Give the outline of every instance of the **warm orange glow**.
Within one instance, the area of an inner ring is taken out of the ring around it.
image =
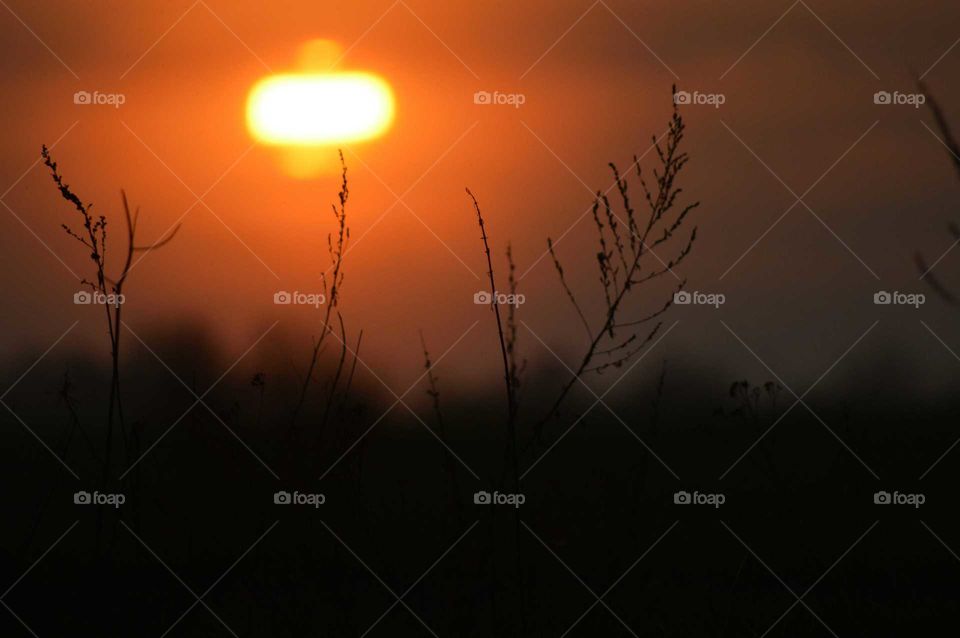
[[[361,141],[381,136],[392,124],[394,113],[394,97],[389,85],[380,77],[367,72],[334,72],[328,73],[284,74],[270,76],[257,83],[250,92],[247,105],[247,125],[253,136],[263,143],[278,145],[309,146]]]
[[[300,69],[304,72],[330,72],[342,58],[343,51],[339,44],[334,40],[318,38],[307,41],[300,47],[299,58]]]

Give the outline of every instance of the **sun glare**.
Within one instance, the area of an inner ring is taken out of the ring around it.
[[[247,124],[253,136],[261,142],[274,145],[311,146],[361,141],[381,136],[390,126],[394,115],[394,98],[389,85],[378,76],[365,72],[329,72],[319,73],[285,74],[269,76],[258,82],[250,92],[247,107]]]

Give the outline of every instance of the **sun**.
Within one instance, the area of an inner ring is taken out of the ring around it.
[[[394,98],[389,85],[377,75],[365,72],[281,74],[264,78],[253,87],[248,98],[247,113],[248,126],[255,139],[266,144],[300,146],[328,145],[366,140],[381,136],[391,126],[394,115]]]
[[[381,76],[365,70],[335,71],[342,58],[340,46],[329,40],[310,40],[301,47],[299,70],[265,76],[255,83],[249,92],[246,105],[246,124],[251,136],[259,143],[280,149],[287,172],[294,177],[307,178],[337,168],[330,160],[337,146],[371,140],[383,136],[393,125],[395,114],[395,98],[390,84]]]

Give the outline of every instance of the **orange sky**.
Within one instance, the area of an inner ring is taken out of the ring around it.
[[[743,2],[734,7],[703,1],[675,4],[615,1],[485,2],[385,1],[236,3],[224,1],[60,2],[56,8],[22,0],[6,0],[11,11],[0,10],[3,94],[0,115],[8,133],[0,161],[0,192],[11,211],[0,209],[5,280],[4,352],[50,345],[75,318],[82,322],[65,347],[80,348],[103,339],[100,317],[69,302],[88,260],[58,227],[75,220],[36,161],[41,144],[58,142],[53,152],[70,184],[108,215],[117,215],[121,186],[143,209],[142,236],[154,239],[188,211],[176,242],[138,263],[128,285],[128,321],[147,330],[161,323],[199,317],[223,337],[225,350],[239,354],[275,319],[293,339],[309,340],[312,311],[273,306],[273,291],[318,289],[338,184],[335,175],[300,182],[284,174],[275,149],[253,145],[244,123],[245,94],[263,74],[294,69],[299,46],[310,38],[330,38],[349,48],[339,68],[372,70],[391,81],[397,100],[396,122],[385,138],[344,148],[350,171],[349,221],[353,237],[342,302],[349,327],[365,329],[365,360],[395,387],[404,388],[421,372],[416,329],[424,328],[436,353],[445,351],[477,319],[476,335],[456,348],[445,377],[487,381],[494,370],[490,316],[471,302],[485,268],[474,217],[463,189],[468,185],[482,202],[498,263],[509,238],[522,274],[544,254],[546,238],[574,228],[557,247],[583,294],[595,284],[591,227],[581,216],[590,206],[590,191],[609,187],[608,160],[625,165],[666,127],[672,82],[689,91],[725,94],[723,107],[687,107],[689,166],[684,190],[701,203],[696,251],[681,269],[693,289],[722,291],[730,301],[717,315],[672,310],[681,323],[665,344],[677,360],[754,378],[770,376],[715,320],[721,316],[799,386],[810,383],[873,322],[877,310],[866,301],[876,289],[923,290],[911,260],[917,247],[935,258],[951,244],[944,229],[960,193],[943,148],[921,122],[932,122],[927,110],[873,104],[876,90],[912,92],[910,70],[923,74],[955,122],[960,122],[960,93],[951,82],[960,67],[960,46],[954,48],[960,8],[947,2],[829,3]],[[523,319],[560,354],[572,359],[579,333],[546,259],[525,274]],[[920,359],[944,354],[904,311],[877,329],[876,342]],[[941,305],[930,302],[923,317],[953,344],[960,336]],[[523,107],[474,105],[477,90],[525,94]],[[122,107],[74,105],[77,90],[125,94]],[[804,200],[823,221],[798,204],[722,281],[720,277],[795,202],[815,182]],[[524,335],[527,358],[548,363],[552,357],[529,335]],[[957,265],[956,254],[939,265],[946,276]],[[849,373],[870,367],[862,358]],[[928,371],[930,385],[944,381]]]

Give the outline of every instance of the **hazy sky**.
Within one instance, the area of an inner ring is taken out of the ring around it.
[[[960,365],[929,331],[960,350],[960,332],[953,312],[930,294],[921,310],[873,305],[878,289],[928,293],[912,261],[916,249],[933,261],[952,245],[945,226],[956,212],[960,188],[925,107],[874,104],[876,91],[915,93],[912,77],[922,74],[950,118],[960,126],[960,93],[952,81],[960,67],[960,5],[943,1],[670,3],[574,0],[456,3],[429,0],[237,3],[218,0],[6,2],[0,16],[4,144],[0,158],[0,217],[5,299],[0,346],[7,353],[46,348],[77,318],[81,323],[59,348],[78,349],[105,339],[96,309],[71,304],[77,275],[88,273],[86,254],[59,227],[77,220],[36,161],[42,143],[51,144],[69,184],[114,221],[114,238],[120,231],[119,189],[143,207],[142,238],[153,240],[184,215],[177,240],[137,264],[129,281],[127,318],[145,331],[166,322],[200,319],[222,336],[225,350],[238,355],[277,319],[279,333],[309,342],[316,311],[273,305],[275,290],[318,290],[338,185],[335,174],[299,181],[285,173],[277,150],[253,145],[243,119],[247,91],[263,75],[295,69],[299,46],[311,38],[332,38],[347,50],[338,68],[372,70],[391,82],[397,99],[397,120],[385,138],[344,148],[352,189],[348,213],[352,235],[342,307],[350,330],[365,329],[365,359],[388,381],[403,389],[421,372],[417,328],[424,329],[436,354],[453,344],[477,319],[481,322],[444,363],[447,378],[495,379],[494,334],[487,309],[472,304],[486,268],[466,185],[480,198],[503,280],[503,249],[511,239],[527,299],[520,316],[557,353],[572,361],[581,335],[544,252],[546,237],[564,237],[557,247],[578,292],[598,302],[589,192],[611,186],[607,161],[625,166],[666,128],[672,82],[685,91],[723,95],[724,104],[684,106],[690,163],[682,181],[687,196],[701,201],[695,252],[678,270],[693,289],[726,294],[722,309],[676,307],[665,321],[681,321],[658,348],[676,361],[758,381],[771,376],[731,331],[800,393],[879,320],[876,327],[831,375],[860,377],[902,354],[916,364],[918,383],[936,388],[960,371]],[[75,105],[72,96],[78,91],[124,94],[124,105]],[[474,104],[476,91],[524,94],[522,107]],[[555,362],[532,334],[521,332],[525,354],[534,364]],[[939,262],[936,272],[948,281],[960,264],[960,249]]]

